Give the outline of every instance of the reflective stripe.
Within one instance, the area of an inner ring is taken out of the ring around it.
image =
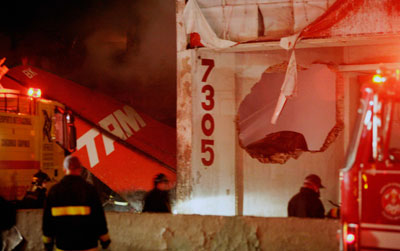
[[[67,206],[63,207],[52,207],[51,210],[52,216],[65,216],[84,215],[89,215],[91,212],[91,210],[89,206]]]
[[[84,250],[78,250],[81,251],[98,251],[98,248],[97,247],[93,248]],[[70,250],[66,250],[60,249],[56,247],[56,251],[68,251]],[[73,250],[72,250],[70,251],[75,251]]]
[[[107,233],[105,234],[100,236],[99,239],[103,242],[110,240],[109,234]]]
[[[44,235],[43,234],[42,239],[45,244],[52,243],[53,241],[54,240],[50,237]]]

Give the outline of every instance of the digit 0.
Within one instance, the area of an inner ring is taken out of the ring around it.
[[[207,113],[203,115],[202,119],[202,123],[201,125],[203,133],[207,136],[211,136],[214,130],[214,120],[211,114]]]

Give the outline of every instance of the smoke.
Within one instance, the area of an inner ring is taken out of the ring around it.
[[[10,6],[3,6],[3,13],[10,13],[14,15],[1,17],[0,29],[0,57],[7,57],[6,65],[10,67],[21,64],[22,59],[29,64],[54,73],[58,75],[112,96],[159,120],[174,125],[176,114],[176,49],[175,0],[64,0],[54,1],[46,0],[24,5],[19,5],[11,1]]]
[[[175,0],[143,0],[134,2],[124,1],[118,1],[113,5],[85,17],[85,25],[93,27],[83,42],[86,49],[86,54],[81,67],[75,71],[73,78],[78,79],[101,91],[105,92],[160,120],[175,121],[176,83],[176,43],[175,20]]]

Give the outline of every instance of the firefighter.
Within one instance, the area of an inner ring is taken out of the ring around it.
[[[44,202],[46,195],[47,188],[46,187],[46,183],[50,181],[50,179],[48,175],[40,170],[35,174],[34,174],[30,188],[27,191],[22,201],[21,202],[20,208],[43,208]]]
[[[142,212],[151,212],[170,213],[171,211],[170,201],[169,194],[169,188],[170,190],[169,181],[164,173],[160,173],[154,177],[153,181],[154,187],[151,191],[146,194],[144,201],[144,206]]]
[[[55,242],[57,250],[97,250],[99,240],[103,249],[107,248],[111,242],[109,236],[104,211],[95,188],[84,180],[80,175],[82,171],[81,163],[77,157],[73,156],[67,156],[63,163],[65,175],[63,179],[51,188],[46,199],[43,217],[43,223],[42,227],[44,244],[47,251],[53,250],[53,246]]]
[[[321,180],[319,176],[314,174],[309,174],[305,179],[303,185],[300,190],[300,192],[293,196],[290,200],[288,204],[288,216],[300,217],[319,218],[324,218],[325,210],[323,205],[320,199],[319,200],[320,194],[320,189],[325,187],[321,184]]]

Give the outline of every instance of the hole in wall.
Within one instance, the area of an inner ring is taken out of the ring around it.
[[[333,142],[342,129],[343,125],[340,107],[342,92],[337,90],[338,82],[342,81],[340,75],[333,66],[326,64],[313,64],[308,67],[298,67],[296,94],[292,98],[288,98],[276,124],[271,124],[271,118],[281,91],[281,87],[285,77],[286,64],[280,64],[269,68],[265,71],[258,82],[252,87],[251,91],[240,104],[237,116],[237,125],[240,144],[252,158],[256,158],[263,163],[284,163],[291,158],[297,159],[303,152],[323,152]]]

